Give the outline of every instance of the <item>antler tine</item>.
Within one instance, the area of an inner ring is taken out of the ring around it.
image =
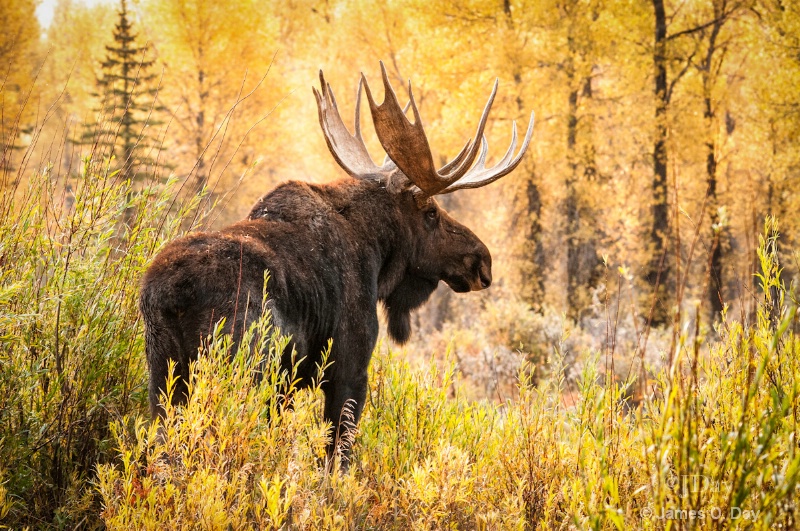
[[[479,141],[483,136],[484,129],[495,97],[499,86],[499,80],[496,78],[492,92],[488,100],[478,125],[478,129],[467,155],[465,157],[456,168],[451,170],[447,177],[452,182],[458,181],[469,169],[473,162],[478,152],[479,145]]]
[[[355,134],[350,134],[341,118],[333,91],[324,78],[323,72],[319,70],[321,93],[316,88],[312,88],[318,106],[319,122],[329,149],[336,162],[350,175],[356,178],[374,177],[376,175],[386,175],[389,170],[386,165],[379,167],[371,159],[361,135],[360,122],[360,98],[361,88],[360,84],[357,93],[357,101],[355,115]]]
[[[512,160],[510,160],[515,150],[517,141],[517,134],[516,121],[512,125],[512,141],[508,150],[504,156],[496,165],[491,168],[484,168],[486,148],[486,143],[484,138],[484,145],[479,162],[467,172],[455,183],[439,193],[444,194],[451,193],[457,190],[469,188],[476,188],[484,186],[506,175],[515,169],[519,164],[529,145],[532,135],[535,115],[532,111],[531,116],[524,140],[519,152]]]
[[[485,136],[482,136],[482,142],[481,149],[479,157],[475,167],[485,168],[485,163],[488,151],[488,142]],[[516,128],[514,128],[514,138],[512,141],[512,146],[516,141]]]
[[[442,167],[439,171],[441,173],[446,173],[453,169],[454,167],[458,166],[467,154],[472,145],[472,139],[469,139],[459,153],[449,162]]]
[[[361,121],[360,117],[361,99],[363,84],[361,79],[359,82],[357,89],[357,93],[355,111],[354,136],[363,142],[363,139],[361,133]]]

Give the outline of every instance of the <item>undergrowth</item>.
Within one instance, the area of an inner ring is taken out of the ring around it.
[[[105,524],[111,529],[363,529],[530,529],[795,528],[800,470],[797,436],[800,344],[789,329],[796,312],[781,301],[777,320],[772,302],[767,297],[752,328],[727,320],[722,325],[723,342],[705,347],[695,328],[684,331],[670,365],[657,370],[638,409],[625,402],[629,381],[604,386],[601,359],[585,364],[574,405],[561,401],[562,378],[550,378],[534,387],[529,369],[522,371],[518,399],[500,405],[463,399],[453,370],[416,369],[390,349],[379,348],[371,369],[371,388],[348,474],[322,467],[327,426],[321,425],[319,393],[285,391],[291,376],[256,379],[252,353],[240,350],[230,363],[226,337],[215,335],[195,368],[189,405],[167,411],[165,439],[159,439],[158,428],[137,415],[113,425],[118,459],[98,466],[97,487],[103,498]],[[773,256],[762,251],[762,283],[767,292],[784,296]],[[266,374],[276,374],[276,354],[283,346],[277,335],[262,334],[269,342]],[[775,226],[769,223],[767,238],[775,238]]]
[[[143,341],[137,308],[139,278],[162,240],[176,236],[181,213],[167,215],[174,207],[174,183],[144,188],[131,195],[131,183],[122,181],[118,173],[86,160],[79,177],[68,180],[69,188],[46,167],[28,180],[2,192],[0,232],[0,485],[0,518],[12,529],[24,526],[66,528],[97,523],[98,499],[92,483],[97,464],[117,458],[109,423],[141,410],[146,396]]]
[[[168,184],[131,193],[110,171],[87,162],[73,189],[74,200],[62,202],[47,170],[32,178],[26,190],[4,198],[0,248],[0,519],[9,528],[222,529],[527,529],[797,528],[800,464],[797,431],[800,408],[800,343],[793,332],[797,313],[782,284],[775,254],[776,222],[768,220],[760,251],[762,298],[754,324],[724,319],[718,330],[722,341],[706,345],[697,322],[684,328],[675,349],[651,368],[638,405],[627,400],[632,382],[613,374],[609,353],[591,355],[583,366],[574,400],[564,400],[564,371],[557,359],[542,379],[533,367],[522,367],[514,399],[499,403],[467,400],[453,365],[413,368],[402,354],[380,345],[372,362],[370,391],[353,449],[349,473],[324,467],[327,426],[322,423],[319,391],[294,392],[292,375],[277,372],[277,360],[286,343],[270,326],[268,313],[252,331],[265,360],[246,350],[229,355],[230,340],[216,329],[194,369],[188,405],[169,409],[161,430],[146,417],[146,379],[141,327],[136,308],[139,278],[162,242],[177,235],[181,212],[170,214],[175,190]]]

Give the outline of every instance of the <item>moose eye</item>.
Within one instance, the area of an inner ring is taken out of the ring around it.
[[[437,218],[438,213],[435,209],[431,209],[426,212],[426,216],[428,220],[433,221]]]

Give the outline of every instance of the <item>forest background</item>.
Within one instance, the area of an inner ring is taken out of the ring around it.
[[[360,71],[377,80],[379,58],[386,62],[391,79],[404,98],[411,78],[429,139],[439,161],[449,160],[471,134],[495,76],[502,82],[487,131],[492,156],[499,157],[510,137],[511,121],[524,121],[532,109],[537,115],[534,144],[515,174],[488,188],[442,197],[441,202],[474,229],[493,251],[497,281],[491,292],[455,298],[444,287],[416,319],[423,332],[453,329],[490,331],[489,344],[542,356],[558,333],[550,328],[577,325],[592,332],[592,319],[606,320],[606,298],[617,301],[631,329],[677,324],[685,301],[702,300],[701,319],[712,324],[724,308],[737,315],[753,315],[757,237],[766,214],[775,214],[782,222],[781,248],[792,249],[798,236],[797,200],[800,118],[800,10],[793,2],[721,0],[672,3],[660,1],[436,2],[225,2],[141,0],[126,6],[132,77],[135,163],[164,179],[170,173],[187,182],[186,191],[210,190],[205,204],[221,203],[203,225],[214,228],[241,219],[257,198],[287,178],[323,182],[344,176],[326,150],[310,88],[324,69],[348,123],[353,115],[354,90]],[[131,101],[109,98],[108,77],[121,5],[59,0],[46,31],[37,24],[34,0],[3,0],[4,33],[0,61],[5,70],[3,135],[24,131],[6,158],[13,169],[38,125],[42,138],[65,136],[65,149],[54,150],[57,142],[41,143],[27,156],[25,168],[53,164],[52,180],[63,189],[70,185],[102,122]],[[783,263],[787,280],[795,277],[798,265],[788,252]],[[103,153],[115,168],[132,157],[110,150]],[[384,156],[373,134],[366,139],[375,159]],[[497,305],[486,319],[475,315],[475,309]],[[18,121],[15,112],[24,100],[28,103]]]
[[[686,329],[713,344],[723,333],[723,314],[752,325],[763,297],[758,239],[768,214],[780,219],[780,236],[771,241],[784,283],[791,286],[800,268],[795,252],[800,234],[797,187],[800,176],[800,5],[784,0],[659,0],[433,1],[405,0],[376,3],[349,1],[221,2],[209,0],[144,0],[88,6],[74,0],[58,0],[48,27],[39,25],[35,0],[0,0],[0,67],[2,71],[2,192],[22,198],[34,175],[44,176],[57,210],[67,217],[93,157],[131,182],[130,193],[178,182],[178,195],[192,205],[191,229],[214,229],[242,218],[256,199],[287,178],[326,183],[344,176],[325,146],[311,89],[321,68],[335,91],[346,124],[354,114],[355,87],[361,71],[377,86],[381,59],[402,101],[410,78],[435,158],[442,163],[453,157],[472,133],[495,78],[501,83],[486,132],[494,161],[506,150],[513,121],[525,122],[531,110],[537,114],[531,149],[516,172],[486,188],[442,197],[440,202],[488,244],[493,256],[495,283],[489,291],[457,296],[441,286],[429,304],[416,314],[410,357],[446,365],[453,360],[469,397],[503,401],[518,392],[517,375],[529,362],[536,380],[556,373],[550,365],[555,356],[564,369],[564,396],[577,391],[580,375],[599,360],[587,353],[618,351],[613,379],[628,386],[621,393],[635,405],[658,367],[669,365]],[[375,160],[384,156],[368,124],[366,142]],[[127,126],[134,142],[118,142]],[[119,76],[123,56],[132,69]]]

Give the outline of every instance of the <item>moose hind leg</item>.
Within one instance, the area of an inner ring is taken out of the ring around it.
[[[180,335],[180,330],[177,324],[169,320],[161,313],[148,308],[143,308],[143,313],[145,317],[145,348],[149,374],[148,396],[151,418],[164,417],[165,412],[162,402],[162,397],[166,390],[168,380],[170,379],[169,368],[171,360],[175,362],[176,381],[172,396],[172,405],[177,405],[186,401],[188,378],[188,366],[183,356]]]
[[[168,373],[169,369],[168,358],[161,363],[151,363],[149,374],[149,407],[152,420],[158,417],[163,419],[165,415],[165,411],[163,403],[169,377]],[[178,406],[186,403],[188,395],[188,382],[189,378],[188,367],[180,363],[176,363],[175,368],[175,382],[172,390],[171,403],[172,406]]]

